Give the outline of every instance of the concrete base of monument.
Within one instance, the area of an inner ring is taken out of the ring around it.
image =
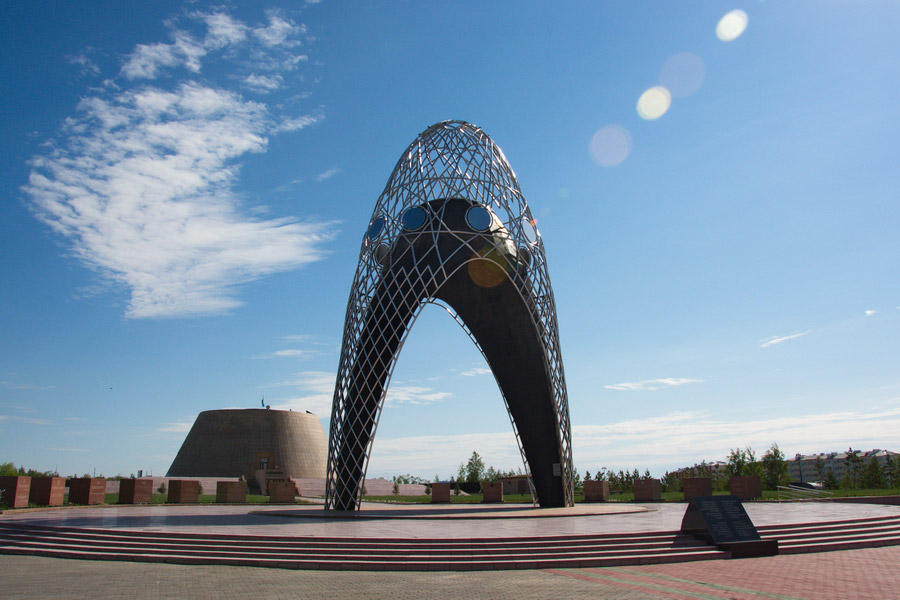
[[[320,506],[306,506],[282,510],[251,511],[251,514],[296,518],[319,519],[464,519],[522,519],[574,517],[641,513],[650,511],[650,508],[633,504],[618,503],[600,504],[578,504],[574,507],[554,508],[539,508],[529,504],[508,504],[498,505],[462,504],[439,505],[425,504],[398,504],[363,502],[360,510],[354,511],[326,510]]]

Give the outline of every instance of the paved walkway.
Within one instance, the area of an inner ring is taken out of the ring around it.
[[[391,538],[451,538],[520,537],[637,532],[654,532],[679,530],[686,507],[683,503],[633,504],[580,504],[570,509],[533,510],[531,505],[447,505],[437,508],[372,503],[347,518],[325,513],[319,505],[299,505],[292,507],[273,505],[161,505],[57,508],[32,511],[12,511],[0,514],[0,523],[26,523],[34,525],[174,532],[265,536]],[[816,522],[900,515],[899,506],[829,503],[745,503],[744,507],[755,525]],[[523,518],[483,518],[503,511]],[[438,511],[438,514],[422,514],[422,511]]]
[[[71,560],[11,555],[0,556],[0,598],[58,599],[93,598],[384,598],[523,599],[530,598],[703,599],[708,600],[773,598],[783,600],[814,599],[900,599],[900,546],[813,554],[595,569],[563,569],[478,572],[367,572],[303,571],[239,567]],[[362,538],[474,538],[622,532],[671,531],[679,528],[685,504],[650,504],[633,507],[641,511],[612,515],[590,506],[549,517],[550,511],[521,518],[477,519],[469,510],[527,512],[529,507],[445,507],[454,516],[420,514],[401,507],[379,505],[350,518],[325,517],[319,506],[253,506],[241,505],[88,507],[8,512],[0,515],[0,522],[135,530],[287,536],[356,536]],[[900,514],[900,507],[829,503],[801,504],[747,503],[745,507],[755,525],[830,521]],[[301,518],[278,515],[285,510],[306,514]]]
[[[126,598],[181,599],[185,598],[248,599],[360,598],[371,599],[484,599],[499,600],[612,598],[622,600],[655,599],[755,600],[766,599],[793,600],[849,599],[890,600],[900,599],[900,546],[826,553],[618,568],[444,573],[298,571],[244,567],[201,566],[71,560],[18,556],[0,556],[0,597],[7,599],[113,599]]]

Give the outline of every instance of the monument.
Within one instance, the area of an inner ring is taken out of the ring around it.
[[[506,405],[537,501],[543,507],[572,506],[574,495],[569,411],[555,307],[542,238],[515,176],[500,148],[477,126],[461,121],[444,121],[428,128],[404,151],[375,206],[364,236],[347,309],[331,417],[326,488],[326,508],[341,510],[357,510],[374,436],[394,366],[410,329],[426,303],[442,305],[469,335],[490,366]]]
[[[326,470],[327,440],[318,416],[307,412],[261,409],[225,409],[204,411],[199,414],[167,473],[168,477],[243,477],[253,481],[257,470],[279,470],[283,476],[291,478],[324,478]]]

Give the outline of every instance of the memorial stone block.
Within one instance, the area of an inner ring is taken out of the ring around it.
[[[684,498],[685,501],[689,501],[696,496],[713,496],[711,478],[705,477],[694,477],[692,478],[683,478]]]
[[[106,480],[102,478],[77,478],[68,480],[69,492],[69,503],[74,504],[101,504],[105,502]]]
[[[41,506],[60,506],[63,504],[65,492],[65,478],[61,477],[36,477],[31,479],[31,487],[29,495],[29,499],[30,503]]]
[[[126,479],[120,480],[119,497],[119,504],[152,504],[153,480],[149,479]]]
[[[0,478],[0,487],[3,491],[0,499],[0,503],[12,508],[27,508],[28,506],[31,483],[31,477],[25,476],[5,476]]]
[[[762,497],[761,477],[754,475],[752,476],[730,476],[729,487],[731,494],[736,496],[742,500],[750,500]]]
[[[450,482],[438,482],[431,484],[432,490],[431,499],[431,503],[451,503],[450,492]]]
[[[216,503],[246,503],[247,486],[246,481],[218,481],[216,492]]]
[[[482,481],[483,499],[482,503],[503,503],[503,489],[502,482],[498,481]]]
[[[167,503],[197,503],[199,500],[199,481],[193,480],[170,480],[167,499]]]
[[[609,482],[606,480],[586,480],[583,485],[584,499],[585,502],[605,502],[609,500],[610,493],[609,488]]]
[[[270,503],[294,503],[295,497],[300,494],[293,481],[272,481],[268,482],[269,500]]]
[[[634,485],[634,499],[636,502],[661,501],[661,483],[659,479],[643,479],[635,480]]]

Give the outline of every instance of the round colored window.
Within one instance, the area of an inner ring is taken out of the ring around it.
[[[488,230],[491,224],[492,220],[490,212],[485,207],[477,205],[468,209],[466,213],[466,221],[473,230],[478,231],[484,231]]]
[[[379,217],[373,220],[367,232],[367,237],[371,240],[377,239],[383,230],[385,221],[383,217]]]
[[[413,231],[421,228],[425,223],[427,217],[424,209],[420,207],[416,206],[408,209],[402,214],[401,219],[402,226],[406,229]]]

